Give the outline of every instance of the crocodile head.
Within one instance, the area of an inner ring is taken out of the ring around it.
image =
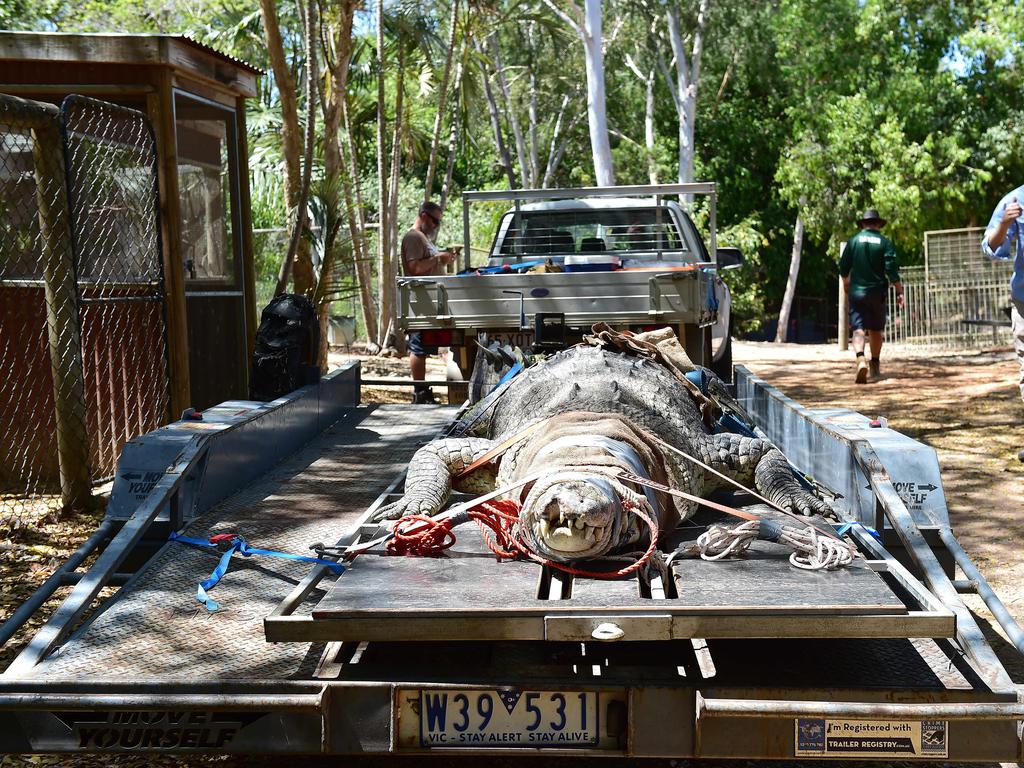
[[[531,489],[521,507],[520,524],[529,532],[535,551],[541,555],[560,562],[600,557],[619,545],[620,532],[627,528],[623,520],[625,511],[611,483],[604,476],[573,472],[560,472],[542,479]]]

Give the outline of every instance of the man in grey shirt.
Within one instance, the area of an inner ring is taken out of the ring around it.
[[[416,221],[402,239],[401,252],[403,275],[411,277],[417,277],[443,274],[445,265],[454,262],[456,255],[452,252],[439,250],[430,238],[440,229],[443,211],[439,204],[427,201],[421,206]],[[409,350],[409,363],[412,379],[420,381],[425,379],[427,357],[438,352],[437,347],[425,346],[418,331],[407,335]],[[429,387],[417,383],[414,387],[413,403],[436,403],[433,394]]]

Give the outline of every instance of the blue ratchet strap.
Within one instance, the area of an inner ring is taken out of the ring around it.
[[[714,284],[714,280],[713,278],[708,281],[707,302],[708,309],[712,311],[717,311],[719,308],[719,302],[716,293]],[[707,273],[712,273],[713,271],[705,267],[703,271]]]
[[[877,540],[881,541],[881,536],[877,530],[860,522],[847,522],[835,528],[836,535],[841,537],[851,530],[854,527],[860,527]]]
[[[521,362],[517,361],[501,378],[488,393],[489,394],[493,392],[520,373],[523,369]]]
[[[716,425],[716,432],[728,432],[737,433],[752,438],[757,438],[756,433],[744,422],[731,412],[723,412]]]
[[[308,562],[325,566],[338,576],[345,571],[345,566],[340,563],[315,557],[299,555],[252,547],[240,536],[232,534],[219,534],[207,540],[183,536],[175,532],[171,532],[169,541],[175,541],[207,549],[219,550],[218,542],[229,542],[230,546],[222,555],[217,565],[209,577],[198,585],[196,596],[197,601],[201,603],[211,612],[218,611],[219,604],[206,593],[219,583],[228,570],[231,558],[237,552],[246,557],[253,555],[266,555],[286,559]]]
[[[460,275],[485,275],[520,272],[538,266],[544,265],[547,262],[535,260],[525,262],[505,264],[492,267],[482,267],[468,272],[460,273]]]

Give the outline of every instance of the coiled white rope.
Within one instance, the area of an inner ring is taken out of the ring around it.
[[[741,554],[746,551],[754,540],[760,538],[781,543],[793,549],[788,561],[795,567],[806,570],[832,570],[849,565],[853,561],[854,551],[850,544],[837,538],[823,536],[811,526],[803,528],[785,527],[772,522],[773,521],[746,521],[733,526],[713,525],[698,537],[694,554],[698,554],[702,559],[713,561]]]

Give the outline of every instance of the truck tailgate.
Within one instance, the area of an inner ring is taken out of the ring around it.
[[[566,325],[587,327],[601,320],[613,325],[659,323],[707,325],[713,322],[717,307],[712,273],[695,268],[662,271],[630,270],[599,272],[439,276],[400,279],[399,284],[399,322],[404,328],[413,330],[429,328],[520,328],[524,317],[531,318],[538,313],[564,313]]]

